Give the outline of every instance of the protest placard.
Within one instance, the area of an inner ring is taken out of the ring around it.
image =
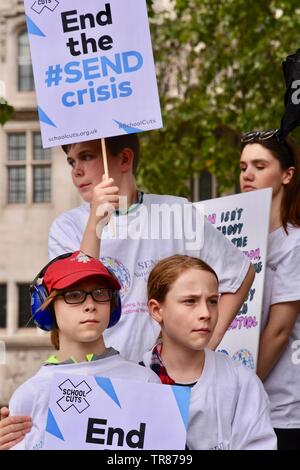
[[[248,296],[241,309],[231,324],[218,348],[235,359],[241,361],[252,369],[256,369],[259,341],[263,293],[269,224],[272,190],[269,188],[260,190],[213,199],[198,203],[199,207],[203,207],[208,220],[238,248],[246,255],[255,267],[256,274],[254,282],[249,292]]]
[[[100,377],[55,374],[52,383],[45,437],[44,449],[102,449],[114,450],[185,449],[189,412],[190,387],[184,387],[163,385],[132,380],[116,379]]]
[[[146,4],[145,0],[108,1],[80,0],[50,0],[44,1],[24,0],[27,25],[29,36],[42,137],[43,147],[48,147],[130,133],[145,131],[162,127],[161,115]]]

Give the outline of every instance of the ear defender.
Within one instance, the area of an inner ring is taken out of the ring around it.
[[[121,300],[120,296],[119,291],[115,291],[114,294],[114,300],[115,306],[110,316],[110,320],[107,328],[110,328],[116,325],[118,322],[121,316],[121,310],[122,312],[121,304]]]
[[[120,291],[116,290],[113,295],[114,303],[114,308],[110,316],[110,320],[107,328],[111,328],[117,324],[121,316],[122,310],[121,300]],[[112,270],[106,266],[105,266],[110,275],[114,278],[119,282],[118,278]]]
[[[53,308],[51,304],[42,311],[41,307],[48,296],[48,293],[46,289],[43,284],[38,285],[36,284],[30,287],[31,301],[31,313],[34,324],[41,329],[45,331],[50,331],[55,329],[56,325],[55,316]],[[111,328],[117,324],[121,316],[121,299],[118,291],[114,291],[114,302],[115,306],[110,316],[110,320],[107,328]]]
[[[29,288],[31,299],[31,313],[32,319],[35,325],[41,329],[45,331],[50,331],[56,328],[56,323],[54,311],[51,303],[46,309],[42,310],[41,307],[44,302],[49,294],[46,288],[43,283],[43,277],[46,272],[48,267],[53,263],[61,259],[64,259],[72,256],[72,253],[66,253],[56,257],[47,264],[39,273],[35,278]]]
[[[48,293],[44,285],[42,284],[34,284],[30,286],[31,304],[31,313],[33,321],[37,327],[45,331],[49,331],[53,330],[56,326],[54,311],[51,305],[51,303],[46,309],[42,310],[41,307],[48,296]]]
[[[32,319],[36,326],[45,331],[51,331],[57,327],[53,305],[52,303],[44,309],[41,308],[43,304],[49,295],[48,291],[43,282],[43,279],[48,267],[53,263],[61,259],[67,258],[73,255],[73,253],[66,253],[59,256],[48,263],[40,272],[36,277],[30,287],[31,305],[31,313]],[[117,324],[120,318],[122,309],[121,306],[121,299],[119,290],[114,290],[113,296],[114,308],[111,313],[108,328],[110,328]],[[114,273],[109,269],[105,267],[111,276],[116,279],[119,285],[120,285],[118,280]]]

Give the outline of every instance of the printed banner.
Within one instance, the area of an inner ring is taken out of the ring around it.
[[[246,255],[255,267],[256,276],[247,298],[240,311],[231,324],[218,349],[243,363],[252,369],[256,370],[259,341],[263,293],[265,270],[267,243],[272,190],[269,188],[261,190],[203,201],[199,205],[203,204],[205,213],[209,221],[228,238],[232,241],[232,243]]]
[[[55,449],[132,450],[148,450],[185,449],[189,412],[190,388],[186,387],[163,385],[132,380],[114,379],[99,377],[57,374],[53,376],[45,437],[44,449]]]
[[[29,36],[43,145],[44,148],[129,133],[140,132],[162,127],[161,115],[146,4],[146,0],[101,0],[97,1],[91,0],[24,0],[27,25]]]

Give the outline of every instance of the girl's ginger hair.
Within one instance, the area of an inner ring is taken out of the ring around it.
[[[158,262],[151,272],[148,279],[147,288],[148,301],[153,298],[159,302],[164,302],[166,296],[173,284],[181,274],[189,269],[196,269],[208,272],[214,275],[218,283],[219,283],[218,277],[215,271],[204,261],[198,258],[185,255],[173,255]]]

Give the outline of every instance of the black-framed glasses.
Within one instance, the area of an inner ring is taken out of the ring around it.
[[[263,141],[267,140],[273,137],[277,137],[279,140],[279,133],[280,129],[274,129],[276,130],[256,131],[252,131],[244,133],[241,136],[241,143],[246,143],[250,142],[255,139],[257,139]]]
[[[108,302],[112,300],[113,294],[113,290],[109,288],[98,288],[91,291],[85,291],[80,289],[76,290],[65,291],[56,297],[63,297],[64,301],[68,304],[82,304],[86,299],[89,294],[95,302],[100,303]]]

